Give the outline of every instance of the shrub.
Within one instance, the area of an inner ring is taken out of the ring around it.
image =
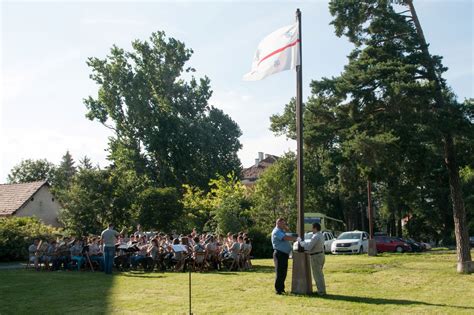
[[[271,241],[271,231],[265,233],[261,231],[256,228],[251,228],[248,232],[249,237],[252,241],[252,255],[256,258],[272,258],[273,252]]]
[[[26,260],[28,256],[28,246],[31,245],[35,238],[48,239],[56,238],[56,237],[61,231],[58,229],[44,224],[35,218],[25,217],[12,217],[10,218],[0,218],[0,261],[11,261]]]

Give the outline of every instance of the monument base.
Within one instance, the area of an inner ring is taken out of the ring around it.
[[[299,294],[308,295],[312,293],[312,282],[310,266],[309,254],[302,252],[293,251],[293,262],[292,283],[291,292],[294,294]]]
[[[374,239],[370,239],[369,241],[368,239],[368,256],[377,256],[376,241]]]
[[[467,274],[474,273],[474,262],[472,261],[468,261],[464,262],[458,262],[457,265],[457,272]]]

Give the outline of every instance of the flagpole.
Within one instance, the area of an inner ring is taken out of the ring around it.
[[[297,80],[296,87],[296,118],[297,140],[297,208],[298,212],[297,221],[297,232],[300,238],[304,240],[304,196],[303,181],[304,177],[303,162],[303,132],[302,111],[303,113],[302,104],[302,43],[301,20],[301,12],[298,8],[296,12],[296,17],[298,25],[298,33],[299,47],[298,51],[299,65],[296,66],[296,76]]]
[[[301,239],[304,239],[304,194],[303,185],[304,181],[303,162],[303,122],[302,93],[302,43],[301,20],[301,12],[298,8],[296,12],[296,17],[298,25],[298,41],[299,47],[298,51],[299,57],[299,65],[296,66],[297,79],[296,108],[297,149],[297,208],[298,212],[297,231]],[[293,253],[292,293],[297,294],[311,294],[312,290],[312,284],[309,259],[309,255],[298,243],[298,251]]]

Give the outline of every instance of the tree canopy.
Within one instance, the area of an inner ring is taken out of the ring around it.
[[[93,57],[88,59],[87,65],[93,70],[90,78],[96,82],[99,87],[98,96],[85,98],[85,104],[88,110],[87,117],[92,120],[97,120],[114,131],[114,136],[109,140],[110,159],[116,164],[122,163],[142,174],[146,174],[161,187],[170,186],[178,187],[182,184],[196,185],[200,187],[206,187],[209,180],[217,174],[226,174],[239,171],[241,165],[236,153],[241,147],[239,139],[241,132],[237,124],[221,110],[208,103],[212,93],[208,77],[197,79],[190,74],[195,70],[185,66],[193,52],[180,41],[173,38],[167,38],[164,32],[159,31],[152,34],[148,41],[136,40],[132,42],[132,51],[126,51],[116,46],[111,47],[110,55],[103,59]],[[185,77],[191,77],[186,82]]]

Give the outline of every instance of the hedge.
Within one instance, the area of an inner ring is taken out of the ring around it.
[[[36,218],[24,217],[11,217],[9,218],[0,218],[0,261],[13,261],[26,260],[28,257],[28,248],[33,242],[35,238],[47,239],[48,240],[55,239],[61,232],[61,230],[44,224]]]

